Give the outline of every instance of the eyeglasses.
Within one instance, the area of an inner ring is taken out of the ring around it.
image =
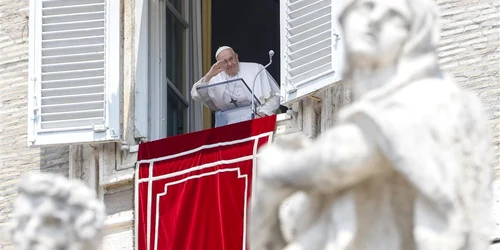
[[[228,59],[224,59],[224,64],[228,64],[230,62],[235,63],[235,61],[236,61],[234,56],[232,56]]]

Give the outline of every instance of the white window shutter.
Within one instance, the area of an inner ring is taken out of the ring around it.
[[[340,80],[343,61],[343,45],[341,39],[340,31],[337,19],[337,14],[341,7],[342,1],[338,0],[281,0],[280,12],[281,53],[282,57],[281,64],[281,87],[282,103],[286,105],[292,102],[296,101]]]
[[[30,46],[29,61],[28,146],[43,145],[88,143],[120,140],[120,1],[115,0],[30,0]]]

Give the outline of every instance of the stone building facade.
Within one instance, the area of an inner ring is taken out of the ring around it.
[[[27,147],[28,105],[28,66],[29,0],[0,0],[0,181],[0,227],[5,226],[8,221],[15,194],[17,182],[23,174],[33,171],[54,172],[67,176],[84,180],[96,190],[107,206],[107,234],[103,242],[103,249],[133,249],[133,179],[137,148],[135,107],[136,86],[142,83],[137,71],[143,70],[138,67],[138,34],[141,19],[148,10],[144,5],[148,0],[121,1],[121,41],[122,45],[121,68],[121,85],[122,139],[120,143],[108,143],[81,145],[68,145],[44,147]],[[496,180],[500,180],[500,8],[500,2],[496,0],[437,0],[441,8],[442,22],[442,37],[439,52],[440,62],[445,70],[452,74],[458,84],[475,92],[482,100],[489,116],[494,138]],[[335,112],[350,101],[349,87],[339,83],[292,106],[294,112],[292,116],[281,115],[276,130],[278,136],[299,132],[313,138],[335,123]],[[498,189],[493,200],[494,214],[491,221],[495,228],[492,237],[500,235],[500,185],[493,185]],[[11,244],[2,236],[0,242],[0,249],[12,249]],[[196,79],[204,73],[200,66],[193,75]],[[197,10],[199,14],[206,15],[210,9],[202,7]]]
[[[28,20],[29,16],[28,1],[10,0],[0,2],[0,191],[0,222],[1,236],[3,236],[3,228],[8,221],[12,210],[12,203],[16,195],[16,184],[22,175],[32,171],[53,172],[68,176],[69,156],[69,146],[62,146],[39,148],[27,148],[27,110],[28,58]],[[11,249],[10,244],[4,237],[0,237],[0,249]]]

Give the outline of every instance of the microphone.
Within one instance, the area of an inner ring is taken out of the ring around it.
[[[269,63],[267,64],[256,74],[252,84],[251,95],[252,93],[252,100],[251,104],[252,110],[252,119],[256,118],[255,117],[256,111],[254,103],[254,99],[255,99],[254,95],[254,91],[256,80],[259,74],[269,66],[272,64],[272,57],[274,56],[274,52],[275,51],[271,50],[268,52],[269,56]]]

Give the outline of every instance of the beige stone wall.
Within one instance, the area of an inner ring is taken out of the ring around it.
[[[1,231],[8,221],[12,208],[12,203],[16,195],[16,184],[23,175],[32,171],[55,172],[68,176],[68,147],[27,148],[27,116],[28,70],[28,0],[0,0],[0,229]],[[11,245],[4,237],[0,237],[0,249],[12,249]]]

